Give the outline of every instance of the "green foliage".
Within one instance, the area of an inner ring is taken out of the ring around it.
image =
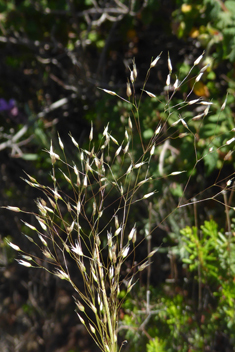
[[[184,247],[189,256],[183,258],[183,262],[189,264],[189,270],[193,272],[200,266],[202,275],[202,279],[204,283],[214,278],[218,279],[221,277],[223,281],[227,275],[232,275],[235,273],[234,260],[232,259],[235,255],[235,244],[234,237],[227,237],[220,231],[218,231],[218,226],[214,220],[206,221],[201,227],[201,231],[194,227],[187,227],[180,232],[183,235]]]
[[[222,333],[232,342],[235,338],[234,330],[235,326],[235,285],[234,281],[235,269],[235,243],[234,236],[227,234],[222,230],[218,231],[218,224],[212,219],[203,223],[200,229],[188,226],[181,230],[182,242],[179,243],[177,253],[182,262],[183,277],[174,283],[164,283],[159,290],[152,289],[152,297],[148,315],[147,311],[142,310],[142,314],[138,303],[144,293],[141,289],[131,303],[131,298],[125,303],[124,307],[126,314],[122,323],[130,326],[127,336],[131,342],[130,351],[140,351],[147,349],[147,351],[163,351],[174,352],[179,350],[184,352],[193,351],[204,351],[206,347],[215,344],[217,337]],[[142,337],[135,341],[134,334],[141,333],[137,326],[141,326],[147,321],[144,326],[147,335],[151,337],[148,342]],[[232,220],[231,230],[235,230],[235,219]]]
[[[154,339],[150,340],[148,344],[146,346],[146,351],[149,352],[165,352],[166,350],[164,349],[164,345],[165,345],[159,338],[155,337]]]

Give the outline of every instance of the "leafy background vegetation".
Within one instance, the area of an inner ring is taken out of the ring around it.
[[[177,125],[166,131],[162,140],[157,143],[151,172],[154,176],[153,188],[159,190],[155,201],[142,209],[137,208],[131,215],[138,228],[138,241],[142,240],[152,229],[151,248],[160,247],[151,264],[151,271],[144,271],[120,311],[120,343],[126,339],[129,343],[122,348],[126,351],[235,351],[235,346],[234,220],[233,179],[234,167],[233,144],[226,144],[234,135],[234,111],[235,1],[209,0],[168,0],[139,2],[113,1],[52,1],[42,0],[8,1],[0,0],[0,45],[1,49],[0,68],[0,100],[1,206],[12,204],[26,210],[36,208],[34,200],[40,195],[21,181],[19,177],[25,177],[24,171],[49,185],[50,161],[45,149],[50,149],[50,140],[56,147],[58,131],[65,145],[70,160],[75,160],[77,156],[68,134],[70,130],[81,146],[87,146],[91,120],[93,121],[95,138],[98,146],[105,124],[120,141],[131,112],[128,104],[102,92],[97,87],[112,90],[125,97],[126,79],[134,57],[138,71],[136,93],[139,97],[151,59],[163,52],[149,79],[145,89],[155,94],[157,98],[142,97],[140,106],[141,126],[145,144],[160,121],[172,124],[179,118],[176,108],[168,120],[165,109],[166,93],[164,89],[168,72],[167,61],[169,51],[173,67],[172,79],[183,79],[192,66],[195,59],[205,51],[203,65],[209,65],[202,78],[195,86],[188,79],[171,101],[172,106],[179,105],[191,89],[193,100],[202,96],[213,103],[208,114],[202,121],[192,122],[191,117],[201,113],[200,106],[187,107],[179,111],[194,133],[182,138],[176,138],[185,132],[183,126]],[[26,270],[16,264],[14,252],[6,244],[6,238],[31,251],[30,246],[20,234],[28,231],[17,216],[1,211],[1,239],[0,346],[3,351],[74,351],[96,350],[74,313],[72,292],[66,284],[48,276],[45,272]],[[136,249],[136,260],[141,261],[147,254],[147,242]],[[178,170],[187,170],[173,179],[164,176]],[[187,207],[177,207],[189,202],[196,195],[196,203]],[[195,68],[192,74],[195,78],[202,67]],[[136,156],[141,153],[136,137]],[[231,179],[226,193],[220,193]],[[227,97],[225,110],[219,109]],[[122,172],[116,164],[116,175]],[[209,153],[211,147],[217,150]],[[162,155],[164,163],[160,163]]]

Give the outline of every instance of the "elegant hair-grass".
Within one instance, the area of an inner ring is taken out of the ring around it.
[[[61,150],[60,154],[55,152],[52,143],[48,153],[51,159],[52,171],[52,187],[40,184],[36,179],[28,175],[25,180],[30,186],[41,190],[43,196],[36,201],[38,213],[26,212],[17,207],[11,206],[6,207],[9,211],[18,212],[23,212],[34,216],[39,226],[35,226],[23,221],[24,225],[33,231],[36,235],[26,237],[38,247],[45,260],[41,261],[36,256],[26,253],[17,245],[9,241],[9,245],[21,255],[21,259],[17,259],[18,263],[23,266],[41,268],[60,278],[69,282],[77,293],[74,299],[78,318],[103,352],[117,352],[119,349],[117,341],[118,313],[121,303],[119,299],[120,285],[125,283],[127,294],[135,284],[134,276],[137,272],[145,269],[150,263],[150,258],[158,251],[149,249],[147,258],[136,266],[135,274],[130,274],[124,279],[120,272],[124,262],[135,248],[137,237],[137,228],[135,223],[130,225],[129,216],[132,205],[137,202],[153,198],[157,190],[151,189],[144,195],[140,188],[153,180],[153,176],[149,174],[151,160],[154,155],[156,143],[162,136],[167,125],[167,120],[156,126],[154,134],[146,145],[143,141],[140,122],[139,111],[140,103],[144,92],[151,98],[156,98],[155,94],[145,89],[151,71],[161,58],[161,54],[151,61],[137,104],[137,97],[135,91],[135,84],[137,77],[137,68],[134,60],[127,84],[127,99],[110,90],[100,88],[104,93],[114,96],[131,105],[133,116],[128,118],[128,122],[123,140],[119,143],[109,130],[109,124],[104,128],[101,145],[95,149],[93,124],[91,124],[88,149],[81,148],[71,134],[70,137],[79,155],[78,160],[73,163],[69,163],[66,157],[66,147],[58,135],[58,141]],[[169,53],[167,58],[168,71],[165,88],[167,99],[164,111],[170,115],[172,108],[181,108],[197,104],[201,105],[203,111],[192,119],[196,121],[206,116],[212,103],[201,99],[188,100],[195,85],[202,77],[208,66],[203,66],[195,79],[191,90],[182,102],[173,107],[169,106],[175,94],[187,79],[195,66],[200,65],[204,53],[194,61],[192,68],[181,82],[176,76],[175,82],[171,83],[173,69]],[[79,288],[72,278],[68,264],[68,256],[75,262],[82,278],[84,289]],[[136,160],[132,148],[134,128],[138,133],[140,144],[142,148],[142,157]],[[192,133],[187,123],[179,113],[179,118],[171,126],[182,124],[188,133]],[[122,162],[121,175],[117,175],[113,168],[116,161],[121,157]],[[64,194],[60,185],[61,175],[68,186],[69,194]],[[116,197],[113,213],[107,212],[107,203],[114,202],[112,194]],[[185,172],[176,170],[167,176],[173,176]],[[93,312],[92,319],[89,310]],[[221,109],[225,107],[226,101]],[[137,198],[138,192],[141,196]]]

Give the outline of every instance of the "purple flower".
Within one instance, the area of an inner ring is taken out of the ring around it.
[[[25,116],[21,113],[20,113],[18,108],[14,99],[11,99],[7,102],[4,98],[0,98],[0,113],[5,111],[10,118],[10,119],[16,123],[21,123],[25,122]]]
[[[5,111],[12,112],[10,111],[15,109],[13,108],[16,108],[16,103],[14,99],[10,99],[8,103],[5,99],[1,98],[0,99],[0,113],[1,111]]]

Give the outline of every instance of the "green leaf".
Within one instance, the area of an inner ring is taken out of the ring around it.
[[[153,136],[154,132],[152,129],[148,129],[143,132],[143,136],[145,139],[149,139]]]
[[[219,114],[211,115],[208,117],[208,121],[213,122],[215,123],[224,121],[227,118],[224,112],[220,112]]]
[[[206,150],[204,152],[204,163],[206,167],[206,174],[209,175],[212,171],[216,169],[218,159],[219,159],[218,153],[215,151],[211,153]]]
[[[171,189],[169,189],[172,195],[176,197],[182,197],[184,193],[183,194],[182,186],[179,184],[175,184],[171,187],[169,188]]]
[[[201,128],[200,132],[200,136],[201,138],[205,138],[210,137],[215,135],[216,131],[218,132],[218,126],[217,124],[209,123],[205,125]]]
[[[226,3],[224,4],[226,8],[230,11],[231,11],[232,14],[235,15],[235,7],[234,0],[229,0],[224,2]]]
[[[39,158],[40,157],[36,154],[32,154],[28,153],[29,154],[23,154],[22,159],[30,161],[38,160]]]
[[[37,135],[37,137],[46,148],[49,148],[50,144],[49,140],[48,140],[47,136],[43,130],[41,128],[37,127],[36,129],[35,127],[34,133],[36,137]]]

